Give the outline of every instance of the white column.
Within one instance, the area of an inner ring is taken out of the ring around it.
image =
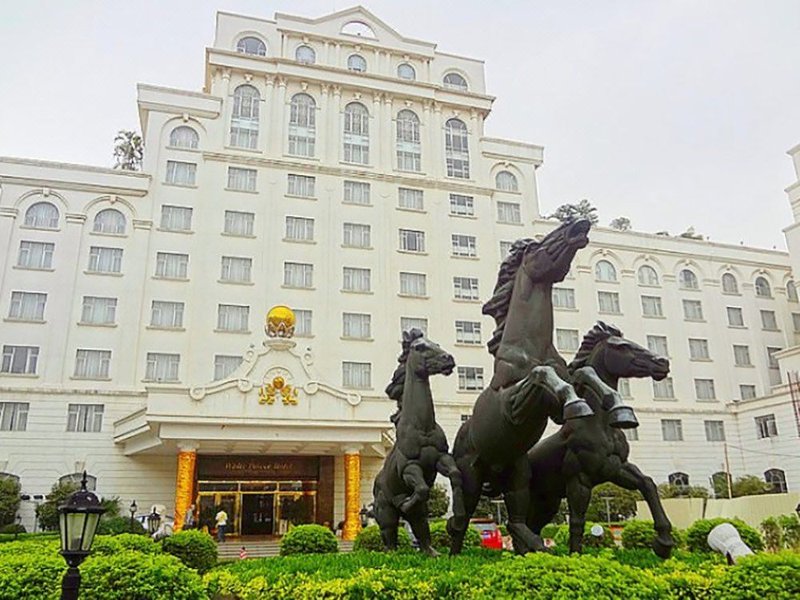
[[[341,102],[341,87],[334,84],[332,102],[329,103],[329,109],[327,119],[329,138],[328,148],[326,154],[326,159],[329,164],[336,165],[339,163],[341,152],[341,113],[342,109]]]
[[[396,140],[396,134],[393,125],[394,112],[393,105],[393,98],[388,95],[384,95],[383,110],[383,130],[384,148],[381,157],[381,163],[380,167],[382,171],[387,172],[393,171],[395,165],[394,156],[394,151]]]
[[[383,133],[382,113],[381,109],[382,105],[380,92],[373,94],[373,103],[370,134],[371,158],[370,163],[377,168],[380,168],[382,161],[383,148],[386,142]]]

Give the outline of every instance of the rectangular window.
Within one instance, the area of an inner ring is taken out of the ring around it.
[[[499,201],[497,203],[497,209],[498,221],[502,223],[519,224],[522,222],[520,205],[516,203],[503,202]]]
[[[725,437],[724,422],[717,420],[704,420],[706,438],[708,442],[724,442],[726,438]]]
[[[217,329],[221,331],[236,332],[248,332],[249,328],[249,306],[222,304],[218,304],[218,314]]]
[[[642,312],[643,316],[650,317],[664,317],[661,297],[655,296],[645,296],[641,296]]]
[[[367,389],[371,388],[371,363],[351,362],[346,361],[342,363],[343,383],[343,387],[358,389]]]
[[[630,429],[622,429],[623,433],[629,442],[634,441],[639,441],[638,428],[632,428]]]
[[[424,210],[423,190],[405,188],[401,187],[398,191],[398,206],[401,208],[420,211]]]
[[[554,308],[572,309],[576,309],[575,290],[571,288],[563,288],[553,287],[552,294],[553,304]]]
[[[147,354],[145,379],[149,381],[162,382],[177,382],[179,375],[180,355],[169,353],[156,353],[148,352]]]
[[[669,356],[667,336],[647,335],[647,346],[650,351],[654,353],[665,357]]]
[[[286,216],[286,228],[285,239],[293,241],[314,241],[314,219],[302,217]]]
[[[481,344],[481,326],[480,322],[455,320],[456,340],[457,343],[478,345]]]
[[[426,275],[421,273],[416,273],[400,272],[400,294],[408,296],[425,297],[427,296],[426,285]]]
[[[347,204],[370,205],[370,183],[351,181],[344,181],[344,185],[343,202]]]
[[[708,342],[706,339],[689,339],[690,358],[693,360],[710,360],[710,356]]]
[[[674,391],[673,382],[671,376],[659,381],[652,380],[653,392],[654,399],[674,399]]]
[[[252,282],[252,259],[244,257],[223,256],[221,260],[221,272],[220,279],[225,282],[248,283]]]
[[[408,331],[415,328],[420,330],[426,333],[428,328],[428,321],[426,318],[412,317],[401,317],[400,321],[400,325],[401,331]]]
[[[300,337],[310,337],[312,334],[312,311],[307,309],[294,309],[296,322],[295,323],[295,336]]]
[[[225,211],[224,234],[239,236],[245,236],[249,237],[254,235],[254,213],[235,211]]]
[[[681,302],[683,303],[684,318],[688,321],[703,321],[703,314],[701,301],[697,300],[689,300],[685,299]]]
[[[348,247],[367,248],[371,248],[371,226],[367,224],[347,223],[343,223],[343,245]]]
[[[67,432],[100,432],[102,428],[104,405],[100,404],[68,404]]]
[[[475,216],[474,205],[474,197],[465,195],[449,193],[450,207],[450,214],[458,216]]]
[[[254,192],[256,191],[256,186],[257,170],[255,169],[232,167],[228,167],[228,176],[227,187],[232,190]]]
[[[313,288],[313,265],[304,263],[284,262],[284,286],[296,288]]]
[[[11,300],[8,317],[10,319],[32,321],[44,321],[44,312],[47,298],[47,294],[31,292],[13,291],[11,296]]]
[[[242,357],[234,355],[214,355],[214,380],[217,381],[225,379],[231,375],[242,363]]]
[[[29,241],[21,241],[20,246],[17,264],[18,267],[33,269],[51,269],[54,250],[54,243],[48,243]]]
[[[482,367],[469,367],[466,366],[457,368],[458,378],[458,389],[461,391],[476,391],[483,390],[484,386],[484,376]]]
[[[161,229],[172,231],[190,231],[192,226],[193,209],[189,207],[185,207],[169,205],[162,205],[161,210],[161,218],[160,225]]]
[[[0,402],[0,431],[25,431],[27,426],[27,420],[29,409],[29,403],[15,402]]]
[[[619,294],[615,292],[610,292],[598,291],[598,298],[599,312],[611,314],[621,314],[619,299]]]
[[[315,195],[315,178],[312,176],[305,176],[292,174],[288,174],[288,189],[287,194],[289,195],[309,198],[313,198]]]
[[[183,328],[184,302],[162,301],[153,300],[151,308],[151,327],[164,328]]]
[[[579,346],[579,333],[577,330],[567,329],[556,329],[556,348],[561,351],[568,352],[576,352]]]
[[[791,316],[792,316],[793,330],[796,333],[800,333],[800,313],[792,313]]]
[[[770,330],[774,331],[779,329],[778,326],[775,312],[768,310],[761,310],[760,312],[762,323],[762,328],[766,330]]]
[[[39,347],[33,346],[5,345],[3,347],[2,365],[0,372],[14,374],[36,374],[39,352]]]
[[[94,273],[120,273],[123,254],[123,250],[119,248],[115,248],[91,246],[88,267],[88,271]]]
[[[81,323],[88,324],[110,325],[116,323],[116,311],[118,299],[111,297],[104,297],[84,296],[83,300],[81,318]]]
[[[479,300],[478,278],[469,277],[453,277],[454,291],[454,298],[464,300]]]
[[[695,379],[694,383],[697,400],[716,400],[715,388],[713,379]]]
[[[193,163],[174,161],[167,161],[167,166],[166,183],[182,186],[194,186],[196,182],[196,171],[197,165]]]
[[[733,347],[735,363],[736,366],[752,366],[752,364],[749,350],[749,346],[743,345],[734,345]]]
[[[420,253],[425,253],[425,232],[415,230],[399,229],[399,249],[402,251]]]
[[[757,430],[757,435],[759,439],[769,438],[778,436],[777,426],[775,416],[773,413],[765,416],[755,417],[755,421]]]
[[[368,314],[354,313],[343,313],[343,337],[347,338],[362,339],[371,339],[371,316]]]
[[[728,322],[729,326],[734,327],[744,327],[743,314],[742,309],[738,307],[727,307],[727,312]]]
[[[768,347],[766,348],[768,359],[768,367],[771,369],[779,369],[779,364],[777,359],[774,354],[782,350],[778,347]]]
[[[628,398],[632,398],[630,383],[629,379],[625,378],[621,378],[618,380],[618,384],[617,388],[619,393],[622,397]]]
[[[371,270],[365,268],[343,267],[343,290],[347,291],[362,292],[371,292]]]
[[[170,279],[186,279],[188,276],[188,269],[189,255],[176,253],[158,252],[156,259],[156,269],[155,276]]]
[[[757,397],[756,385],[747,384],[743,384],[739,386],[741,399],[744,400],[753,399]]]
[[[506,241],[499,241],[500,249],[500,256],[501,260],[505,260],[510,252],[514,242]]]
[[[108,379],[110,366],[111,355],[111,351],[103,350],[77,349],[74,376],[75,378],[95,379]]]
[[[452,252],[453,256],[472,257],[477,257],[476,240],[475,236],[459,234],[451,234]]]
[[[682,421],[678,419],[661,419],[662,433],[662,437],[664,441],[683,441]]]

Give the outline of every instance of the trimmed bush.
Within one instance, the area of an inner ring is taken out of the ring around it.
[[[783,531],[776,517],[770,517],[761,522],[761,530],[766,548],[770,551],[775,552],[783,548]]]
[[[15,523],[11,523],[13,524],[8,524],[0,527],[0,534],[15,534],[26,533],[26,529],[23,525]]]
[[[542,529],[540,534],[542,538],[547,538],[554,539],[555,536],[559,529],[562,525],[552,523],[545,525]]]
[[[338,552],[338,543],[335,535],[326,527],[319,525],[309,524],[292,527],[282,539],[280,545],[280,555],[303,554],[317,554],[334,553]]]
[[[354,551],[374,551],[379,552],[384,551],[384,547],[380,533],[380,529],[378,525],[372,525],[363,529],[356,537],[353,548]],[[398,527],[398,550],[407,550],[411,549],[411,542],[408,534],[404,527]]]
[[[449,552],[451,544],[451,538],[446,529],[446,522],[435,522],[430,525],[432,547],[441,552]],[[481,545],[481,538],[480,534],[476,528],[470,525],[466,530],[463,548],[477,547]]]
[[[147,532],[142,524],[137,520],[132,520],[128,517],[117,516],[100,520],[97,531],[97,535],[110,535],[131,534],[147,535]]]
[[[20,484],[15,478],[0,476],[0,526],[14,525],[14,521],[20,504]],[[6,533],[13,533],[12,530]]]
[[[712,587],[715,598],[787,600],[800,598],[800,555],[790,552],[783,552],[778,554],[760,554],[742,558],[734,567],[724,570]]]
[[[754,551],[758,551],[763,550],[764,546],[761,536],[758,531],[739,519],[716,518],[712,519],[701,519],[692,524],[686,531],[686,541],[688,549],[695,552],[712,552],[711,548],[708,546],[707,539],[709,533],[713,528],[722,523],[730,523],[736,528],[744,542]]]
[[[789,549],[800,550],[800,518],[796,515],[783,515],[778,517],[778,522],[782,529],[784,546]]]
[[[217,547],[210,535],[198,530],[188,530],[179,532],[169,537],[164,538],[162,542],[162,550],[166,553],[176,556],[186,566],[195,569],[200,573],[204,573],[217,564]]]
[[[161,545],[153,541],[151,538],[135,534],[126,533],[113,536],[100,536],[96,537],[92,547],[92,551],[93,555],[113,555],[127,550],[131,550],[147,554],[162,553]]]
[[[584,533],[582,542],[584,548],[612,548],[616,547],[611,530],[605,525],[597,522],[603,529],[603,535],[598,537],[591,534],[591,528],[596,523],[586,522],[584,526]],[[565,548],[569,547],[569,525],[559,525],[555,533],[553,538],[557,546]]]
[[[57,552],[57,547],[52,547],[50,552],[42,552],[40,545],[23,547],[21,542],[11,544],[5,544],[8,548],[15,547],[13,552],[0,554],[0,600],[52,600],[60,597],[61,578],[67,567],[63,559]]]

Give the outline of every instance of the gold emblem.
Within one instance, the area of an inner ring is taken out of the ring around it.
[[[289,338],[293,337],[296,320],[295,314],[289,307],[282,305],[277,305],[270,309],[266,318],[265,330],[268,336],[273,338],[278,337],[285,338]]]
[[[259,389],[259,403],[270,405],[274,404],[276,398],[280,398],[284,405],[297,405],[298,401],[298,388],[287,384],[282,376],[275,376],[270,384],[268,383]]]

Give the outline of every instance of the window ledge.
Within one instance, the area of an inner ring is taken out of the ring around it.
[[[726,296],[741,296],[743,295],[739,292],[730,292],[722,291],[722,294]]]
[[[401,254],[413,255],[428,256],[428,253],[424,251],[423,252],[417,251],[398,249],[397,248],[397,252]]]
[[[608,284],[616,286],[617,286],[621,285],[619,280],[603,280],[595,278],[594,281],[599,284],[604,285]],[[604,291],[602,290],[597,290],[600,291]]]
[[[164,281],[185,282],[189,282],[190,280],[188,277],[184,278],[170,277],[154,275],[150,279]]]
[[[317,201],[319,197],[313,196],[309,196],[301,195],[286,193],[285,196],[287,198],[301,199],[308,200]]]
[[[677,288],[681,291],[694,292],[699,292],[703,290],[699,287],[695,288],[687,287],[680,286]]]
[[[451,258],[458,259],[476,261],[480,260],[479,256],[463,255],[455,254],[451,254]]]
[[[114,277],[122,277],[125,275],[120,272],[109,272],[95,271],[83,270],[84,274],[89,275],[94,275]]]
[[[374,341],[374,338],[370,337],[369,338],[361,337],[344,336],[340,336],[340,340],[349,341],[372,342]]]
[[[195,153],[200,153],[203,151],[199,148],[195,148],[180,146],[168,145],[165,146],[165,149],[181,151]]]
[[[684,318],[684,321],[688,322],[701,323],[706,323],[706,320],[702,318],[698,319],[694,318]]]
[[[29,319],[8,317],[3,319],[6,322],[18,323],[27,324],[46,324],[47,321],[40,319]]]
[[[372,246],[361,246],[351,245],[341,244],[341,248],[360,249],[372,250],[375,248]]]
[[[497,223],[500,224],[507,225],[511,225],[521,227],[525,225],[522,221],[517,222],[513,221],[505,221],[497,220]]]
[[[30,271],[38,271],[53,272],[56,270],[51,267],[42,267],[44,268],[36,267],[31,267],[18,265],[14,265],[13,268],[14,269]]]
[[[453,300],[455,302],[473,304],[477,303],[481,303],[481,299],[460,298],[454,297]]]
[[[660,319],[665,319],[667,318],[663,315],[647,315],[643,314],[642,316],[643,318]]]
[[[112,381],[111,377],[100,377],[80,376],[74,375],[69,377],[70,380],[79,381]]]
[[[99,237],[121,238],[125,238],[129,235],[125,233],[99,232],[101,231],[90,231],[88,235]]]
[[[349,201],[342,200],[342,204],[348,206],[349,206],[372,207],[374,205],[370,202],[366,203]]]
[[[283,237],[282,241],[289,243],[304,244],[311,245],[315,245],[318,243],[314,240],[306,240]]]
[[[367,295],[374,295],[374,292],[371,290],[364,290],[366,291],[358,290],[351,290],[342,288],[340,291],[342,293],[352,294]]]
[[[762,331],[771,332],[779,332],[782,331],[778,328],[762,328]]]
[[[407,207],[402,207],[398,206],[394,208],[399,211],[406,212],[422,214],[426,214],[429,212],[423,208],[424,209],[418,209]]]
[[[653,397],[654,402],[677,402],[678,400],[677,398],[673,397],[668,398],[662,397]]]
[[[115,328],[118,326],[117,323],[96,323],[79,321],[76,324],[83,327],[94,327],[111,328]]]
[[[148,330],[163,331],[182,332],[187,330],[183,327],[173,327],[153,325],[148,325],[144,328]]]
[[[26,230],[37,231],[58,232],[62,231],[60,227],[51,228],[49,227],[39,227],[28,225],[19,225],[19,229]]]
[[[483,346],[483,342],[460,342],[456,341],[454,345],[458,347],[480,348]]]
[[[342,165],[351,166],[363,167],[364,168],[373,169],[374,165],[367,163],[352,162],[348,161],[341,160],[338,162]]]
[[[175,233],[192,235],[195,233],[193,230],[171,229],[163,228],[158,226],[155,230],[160,232]]]
[[[257,195],[259,193],[257,189],[255,190],[233,188],[226,186],[225,185],[224,190],[224,191],[237,192],[244,193],[253,194]]]
[[[418,295],[399,292],[398,292],[397,296],[402,298],[421,299],[428,299],[431,298],[427,295]]]
[[[769,296],[759,295],[757,294],[755,295],[756,299],[773,300],[774,298],[774,297],[770,295]]]
[[[292,154],[284,151],[283,155],[285,158],[294,159],[300,159],[312,162],[320,162],[320,158],[315,156],[310,156],[298,154]]]
[[[553,309],[557,311],[566,312],[572,312],[576,313],[581,311],[575,307],[555,307],[554,305]]]
[[[475,214],[471,215],[454,213],[450,212],[448,215],[449,217],[460,218],[464,219],[477,220],[478,218]]]
[[[163,180],[162,185],[164,186],[180,188],[191,189],[198,189],[198,184],[181,184],[164,181]]]
[[[222,329],[216,328],[212,331],[215,333],[239,334],[246,334],[248,335],[252,333],[250,330],[238,330]]]
[[[233,150],[247,153],[252,154],[263,154],[263,151],[257,148],[253,148],[234,146],[229,144],[225,144],[225,149]]]
[[[476,389],[472,390],[468,389],[458,389],[457,392],[459,394],[480,394],[483,390],[485,388],[479,388],[481,389]]]
[[[637,280],[639,287],[647,288],[652,289],[660,289],[662,286],[659,284],[651,284],[639,282]]]
[[[728,328],[737,329],[747,329],[747,326],[743,325],[730,325],[729,323]]]
[[[691,363],[692,362],[703,362],[708,363],[713,362],[713,359],[709,358],[690,358]]]
[[[755,365],[753,364],[736,364],[735,362],[734,366],[736,367],[743,368],[755,368]]]
[[[221,236],[235,238],[256,239],[258,237],[257,236],[250,234],[237,234],[225,232],[221,232]]]
[[[33,373],[22,373],[4,372],[0,372],[0,376],[7,377],[21,378],[28,379],[38,379],[40,375]]]
[[[280,287],[284,289],[303,290],[309,290],[313,291],[317,289],[316,288],[312,286],[304,287],[306,286],[293,286],[284,284]]]
[[[170,385],[181,384],[181,380],[174,380],[152,379],[142,379],[141,381],[144,383],[153,384]]]
[[[701,399],[697,398],[695,402],[708,404],[711,403],[719,403],[719,399],[713,398],[715,399]]]
[[[598,314],[613,315],[614,315],[620,316],[624,314],[621,312],[616,312],[608,311],[598,310]]]
[[[252,286],[256,284],[251,281],[244,281],[230,280],[218,279],[217,282],[223,284],[235,285],[246,286]]]

